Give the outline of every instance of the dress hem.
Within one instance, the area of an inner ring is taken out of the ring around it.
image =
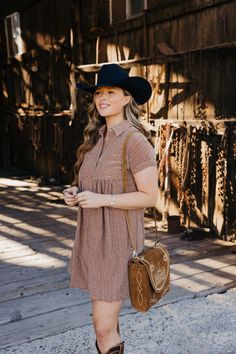
[[[124,297],[113,299],[111,300],[110,298],[109,300],[102,297],[102,298],[90,296],[89,290],[87,288],[79,287],[81,286],[70,285],[69,288],[75,288],[85,291],[87,291],[89,295],[91,301],[98,301],[109,302],[124,301],[130,298],[130,296],[128,295]]]

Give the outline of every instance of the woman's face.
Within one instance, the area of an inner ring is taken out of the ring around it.
[[[126,96],[125,97],[124,92],[121,88],[110,86],[112,87],[101,87],[96,90],[94,94],[94,102],[99,113],[101,117],[112,117],[119,116],[123,118],[124,106],[129,102],[130,98],[130,96]]]

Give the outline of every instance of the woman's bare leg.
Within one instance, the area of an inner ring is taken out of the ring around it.
[[[119,301],[112,302],[98,301],[93,301],[93,322],[98,346],[101,352],[101,353],[105,353],[111,348],[121,342],[120,336],[117,331],[117,327],[119,316],[123,301]]]

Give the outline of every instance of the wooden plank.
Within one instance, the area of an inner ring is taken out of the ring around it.
[[[72,329],[84,326],[92,323],[91,308],[91,303],[84,302],[79,305],[70,306],[66,308],[63,308],[34,317],[27,318],[16,322],[5,324],[0,327],[0,350],[9,346],[17,345],[40,338],[42,338],[63,332]],[[135,312],[133,308],[131,308],[129,301],[126,301],[122,309],[122,315]]]
[[[40,315],[64,308],[76,305],[80,305],[84,303],[89,303],[89,297],[87,292],[76,289],[67,288],[63,289],[57,289],[53,291],[33,295],[6,301],[4,302],[4,306],[0,306],[0,325],[6,324],[14,321],[16,317],[18,311],[18,316],[22,320],[30,317],[34,317]]]
[[[171,259],[171,263],[176,263],[193,258],[201,257],[205,257],[207,255],[214,255],[220,253],[230,252],[235,247],[231,242],[225,243],[224,241],[215,239],[207,238],[203,240],[190,241],[186,240],[181,240],[180,236],[170,237],[161,235],[160,239],[161,243],[167,246],[170,254]],[[155,238],[151,236],[146,242],[146,246],[152,246]]]
[[[230,269],[226,268],[236,265],[236,257],[232,253],[227,255],[221,255],[217,257],[208,257],[196,260],[192,260],[182,263],[178,263],[171,265],[171,281],[195,275],[196,276],[200,274],[208,272],[210,273],[214,271],[219,270],[223,273],[227,274]],[[235,276],[232,280],[236,280]],[[232,278],[230,274],[229,272],[229,277]]]
[[[17,266],[20,267],[20,266],[29,267],[46,267],[48,268],[58,266],[59,262],[58,259],[46,257],[46,255],[38,254],[36,251],[36,254],[29,255],[21,257],[10,259],[12,260],[8,263],[0,263],[0,269],[4,269],[5,268],[10,272],[11,269]]]
[[[7,238],[16,237],[24,237],[24,235],[28,236],[28,239],[33,236],[37,237],[38,234],[41,237],[46,237],[50,236],[57,237],[57,235],[64,234],[64,233],[69,234],[75,234],[75,226],[66,224],[52,222],[49,226],[45,225],[45,229],[40,228],[39,229],[37,225],[22,224],[24,223],[19,224],[14,227],[8,226],[1,227],[1,234],[2,236]]]
[[[42,240],[49,241],[54,239],[59,240],[63,238],[73,238],[75,234],[75,228],[67,225],[62,225],[61,227],[53,222],[54,228],[52,231],[46,229],[44,230],[38,229],[31,225],[20,227],[10,228],[12,227],[0,227],[1,242],[5,241],[7,243],[13,247],[16,245],[21,243],[26,245],[31,242],[35,240]]]
[[[10,238],[1,238],[0,241],[0,249],[5,250],[0,252],[2,253],[7,252],[13,249],[17,248],[21,246],[24,247],[28,246],[35,250],[39,250],[48,247],[50,247],[50,245],[61,245],[65,247],[71,247],[75,235],[73,233],[69,232],[67,234],[67,229],[63,234],[62,236],[58,235],[55,237],[51,238],[46,236],[46,237],[42,235],[38,235],[33,238],[29,238],[28,239],[27,234],[21,234],[21,238],[19,239],[17,238],[15,234]],[[12,241],[16,241],[17,245],[12,244]]]
[[[51,242],[49,241],[55,240],[55,244],[64,243],[66,239],[73,240],[75,236],[75,227],[71,227],[64,224],[60,226],[53,224],[55,232],[45,230],[44,232],[31,232],[26,229],[22,231],[22,229],[18,230],[7,227],[0,227],[0,233],[2,237],[0,239],[1,253],[7,252],[7,247],[8,250],[25,246],[34,247],[34,243],[39,245],[39,242],[46,243]],[[32,230],[31,226],[27,227]]]
[[[71,247],[67,248],[64,244],[59,245],[55,242],[54,244],[51,242],[48,243],[46,242],[43,243],[39,241],[39,243],[31,245],[34,248],[32,248],[27,245],[20,245],[10,249],[5,252],[0,252],[0,257],[1,261],[9,261],[12,259],[16,259],[23,256],[26,256],[35,254],[39,252],[44,252],[50,256],[56,257],[63,256],[69,256],[69,255],[71,251]],[[70,240],[70,244],[72,245],[72,240]]]
[[[26,246],[18,246],[20,247],[16,247],[12,250],[7,252],[0,252],[0,256],[1,262],[2,262],[15,258],[13,259],[18,258],[24,256],[36,254],[36,252],[28,247]],[[17,253],[17,257],[16,256],[16,251]]]
[[[50,214],[49,213],[47,218],[44,213],[41,217],[36,212],[28,219],[24,217],[23,219],[18,219],[22,216],[22,212],[17,216],[15,213],[10,216],[8,213],[5,217],[2,213],[1,216],[1,221],[2,225],[0,226],[6,226],[14,228],[19,228],[23,229],[27,228],[29,232],[29,226],[37,228],[38,227],[39,229],[44,231],[53,229],[53,225],[63,223],[70,226],[76,226],[76,217],[71,219],[67,218],[63,215],[64,216],[59,216],[56,218],[50,218]]]
[[[11,283],[24,282],[27,286],[27,282],[34,278],[45,277],[43,276],[51,275],[53,278],[55,274],[62,273],[67,273],[67,268],[66,266],[62,267],[56,267],[57,261],[56,259],[54,265],[51,265],[46,267],[42,267],[42,262],[41,264],[40,262],[38,267],[21,267],[17,266],[14,268],[9,270],[9,268],[3,268],[0,273],[1,283],[1,287]]]
[[[26,285],[25,281],[20,281],[9,283],[0,287],[0,302],[2,302],[19,297],[23,296],[27,296],[41,292],[46,292],[51,290],[64,288],[68,287],[69,281],[69,274],[62,272],[55,272],[54,274],[50,274],[37,278],[31,278]]]
[[[231,283],[235,282],[236,267],[234,264],[233,266],[225,267],[222,272],[219,270],[212,270],[212,272],[205,272],[198,274],[192,275],[194,276],[180,278],[172,281],[172,285],[184,291],[191,293],[197,293],[218,287],[222,287]]]

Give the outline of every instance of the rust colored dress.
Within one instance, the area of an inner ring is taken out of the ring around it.
[[[69,266],[71,276],[70,287],[74,287],[88,290],[91,300],[110,301],[116,301],[129,298],[127,265],[131,255],[131,248],[124,210],[110,207],[92,208],[83,209],[79,205],[76,234]],[[90,191],[103,194],[122,194],[122,149],[126,136],[133,131],[137,133],[130,135],[127,147],[127,166],[128,170],[127,181],[127,192],[137,191],[137,189],[133,175],[150,166],[156,166],[154,149],[147,140],[129,121],[125,120],[107,131],[107,142],[104,147],[104,140],[106,132],[106,124],[99,130],[100,136],[98,141],[91,151],[87,152],[80,169],[78,186],[80,191]],[[128,210],[134,235],[133,241],[138,252],[142,250],[144,242],[144,209]]]

